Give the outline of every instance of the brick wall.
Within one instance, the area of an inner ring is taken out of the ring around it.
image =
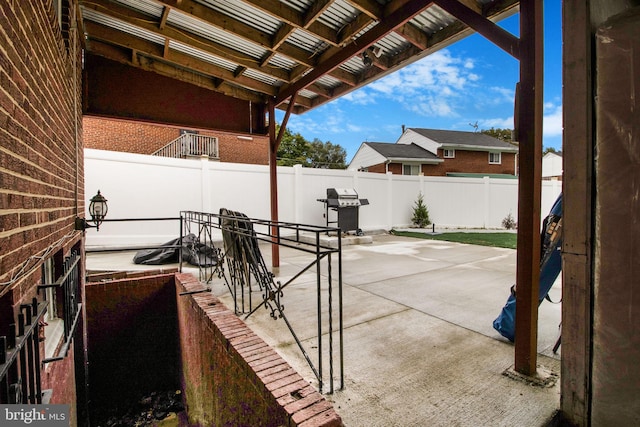
[[[92,424],[98,425],[111,415],[124,413],[131,405],[152,392],[164,392],[179,389],[178,372],[178,336],[176,312],[175,274],[160,274],[139,278],[130,278],[100,283],[86,283],[87,350],[89,365],[90,391],[90,410]]]
[[[20,304],[37,295],[40,301],[44,296],[36,294],[36,285],[41,281],[41,262],[55,253],[68,254],[70,248],[82,239],[82,234],[73,230],[76,213],[84,211],[81,103],[81,78],[79,41],[70,37],[68,22],[75,22],[73,2],[64,2],[63,17],[64,37],[51,1],[1,1],[0,6],[0,138],[2,145],[0,152],[0,335],[8,329],[7,320],[15,316]],[[56,375],[45,373],[42,379],[43,388],[53,388],[54,396],[74,396],[75,392],[73,381],[55,380]],[[74,378],[70,372],[65,378]]]
[[[248,328],[239,318],[210,293],[202,293],[189,296],[178,296],[178,312],[182,357],[182,382],[189,414],[189,425],[224,425],[271,426],[342,426],[342,421],[329,402],[298,374],[271,348]],[[194,276],[177,274],[177,292],[197,290],[203,287]]]
[[[114,120],[85,116],[83,120],[83,130],[84,146],[88,148],[144,154],[151,154],[179,136],[181,131],[177,128],[160,126],[134,121]]]
[[[150,276],[86,284],[87,323],[89,371],[91,382],[91,415],[94,422],[103,418],[118,407],[123,408],[153,390],[181,389],[187,411],[181,418],[188,416],[188,425],[305,426],[342,426],[341,420],[329,402],[298,374],[270,347],[209,292],[190,295],[179,295],[183,292],[200,290],[204,287],[194,276],[187,274],[158,274]]]
[[[422,173],[426,176],[445,176],[449,173],[476,173],[499,174],[505,174],[516,175],[516,163],[515,165],[516,154],[512,153],[501,153],[501,164],[489,164],[489,156],[488,152],[481,152],[456,150],[455,154],[455,158],[448,158],[438,165],[424,164],[421,167]],[[380,173],[386,173],[387,167],[389,172],[396,174],[403,174],[402,163],[389,163],[385,169],[385,163],[367,167],[369,172]],[[438,154],[442,159],[443,155],[442,150],[438,150]]]
[[[84,117],[84,146],[88,148],[144,154],[151,154],[180,136],[180,128],[135,121],[118,120],[99,117]],[[244,135],[240,134],[196,129],[199,134],[217,137],[219,142],[219,151],[220,161],[224,162],[258,164],[268,164],[268,137],[260,135]]]
[[[489,153],[485,151],[475,151],[455,150],[455,158],[450,158],[444,159],[444,162],[437,165],[423,165],[423,170],[425,175],[438,176],[445,176],[448,172],[471,173],[508,174],[515,175],[515,153],[501,153],[501,164],[489,164]],[[442,150],[438,150],[438,156],[443,159],[443,154]]]

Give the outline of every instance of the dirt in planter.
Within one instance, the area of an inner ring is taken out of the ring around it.
[[[183,404],[181,390],[176,391],[162,392],[153,392],[143,397],[129,408],[124,414],[112,414],[105,420],[98,423],[98,427],[131,427],[154,426],[168,424],[179,425],[178,419],[180,415],[185,409]],[[171,418],[175,419],[175,423],[163,423],[162,420],[168,420]]]

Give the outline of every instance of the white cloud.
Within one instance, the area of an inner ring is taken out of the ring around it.
[[[361,89],[349,93],[341,97],[341,99],[352,103],[358,105],[367,105],[375,103],[375,96],[374,96],[365,90]]]
[[[460,99],[466,97],[469,89],[481,78],[478,74],[471,71],[474,67],[474,61],[470,58],[461,58],[455,57],[447,50],[441,50],[430,55],[419,61],[368,85],[366,89],[368,96],[382,102],[377,96],[385,96],[403,105],[408,110],[424,116],[451,117],[457,117]]]
[[[563,127],[562,106],[555,106],[553,109],[549,108],[550,111],[543,116],[543,136],[545,137],[562,136]]]
[[[514,129],[514,116],[505,118],[496,118],[479,120],[478,123],[480,129],[488,129],[492,128],[501,129]]]

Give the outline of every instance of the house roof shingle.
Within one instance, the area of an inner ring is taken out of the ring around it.
[[[393,143],[371,142],[366,142],[364,143],[388,159],[400,158],[405,159],[420,159],[439,160],[439,157],[427,150],[415,144],[399,144]]]
[[[517,146],[482,133],[476,132],[456,131],[419,128],[408,128],[408,129],[445,146],[455,146],[455,145],[471,147],[471,146],[480,147],[495,148],[517,150]]]

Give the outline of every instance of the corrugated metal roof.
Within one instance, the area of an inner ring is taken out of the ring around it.
[[[225,93],[251,100],[262,99],[265,103],[276,93],[276,104],[282,109],[293,92],[300,95],[294,112],[304,112],[386,75],[470,33],[464,25],[450,26],[459,23],[457,19],[432,3],[421,0],[405,0],[400,7],[385,7],[396,0],[353,1],[349,0],[272,0],[190,0],[171,2],[156,0],[79,0],[83,20],[100,25],[84,25],[88,52],[109,57],[121,62],[126,58],[149,56],[183,70],[193,69],[195,75],[206,75],[207,70],[218,80],[225,80],[227,85],[243,87],[243,91]],[[477,11],[491,11],[492,15],[484,17],[494,21],[517,12],[518,0],[477,0]],[[379,55],[369,67],[364,65],[361,52],[370,47],[379,48]],[[204,62],[182,61],[180,55],[169,58],[159,57],[173,50]],[[132,37],[165,47],[170,50],[151,48],[143,43],[135,43]],[[179,79],[183,72],[170,74]],[[141,66],[133,59],[129,65]]]
[[[318,21],[323,23],[335,30],[338,30],[348,23],[354,20],[361,12],[350,4],[343,0],[336,0],[324,13],[319,16]]]
[[[268,34],[273,34],[281,26],[281,21],[263,13],[258,9],[248,4],[236,1],[222,0],[195,0],[196,2],[207,6],[234,19],[245,23],[250,26],[255,28]]]
[[[254,58],[258,59],[267,53],[266,49],[254,43],[249,42],[239,36],[206,23],[199,19],[179,11],[172,9],[169,14],[167,22],[172,25],[187,32],[215,42],[250,56]]]
[[[164,38],[151,32],[108,15],[94,10],[81,7],[83,18],[90,21],[112,28],[117,30],[137,37],[146,40],[162,45],[164,44]]]
[[[169,48],[178,51],[215,65],[223,69],[234,72],[238,67],[236,63],[223,59],[220,57],[216,56],[182,43],[174,41],[170,41]]]

